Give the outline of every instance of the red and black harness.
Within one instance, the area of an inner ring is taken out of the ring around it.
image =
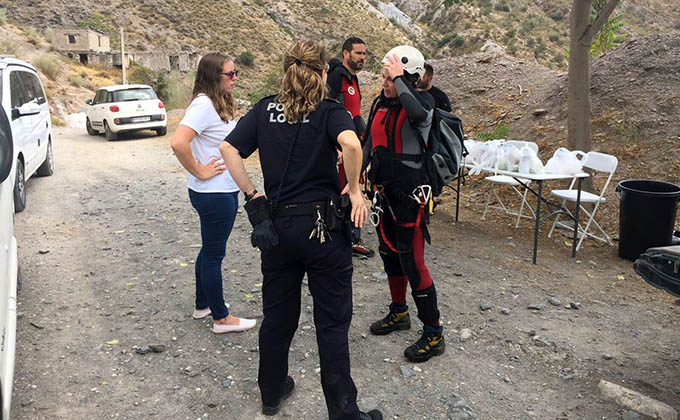
[[[368,131],[371,141],[370,162],[371,166],[367,177],[371,187],[367,192],[372,199],[370,221],[378,230],[384,242],[391,251],[400,254],[411,252],[416,235],[406,250],[400,250],[390,241],[385,233],[383,219],[386,209],[397,227],[404,228],[422,229],[425,238],[429,244],[430,240],[426,227],[429,217],[428,209],[432,200],[430,187],[427,183],[426,173],[422,167],[417,169],[404,164],[404,162],[421,163],[424,155],[402,153],[402,141],[421,141],[417,139],[401,139],[402,127],[407,118],[406,113],[398,100],[387,100],[386,104],[380,101],[386,101],[381,95],[374,101],[368,123]],[[399,206],[409,208],[418,207],[414,222],[401,223],[395,215],[390,199],[399,201]]]

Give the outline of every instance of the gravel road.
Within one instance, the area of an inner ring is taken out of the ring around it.
[[[19,313],[13,408],[14,419],[261,419],[257,375],[257,330],[222,337],[210,333],[208,320],[193,321],[193,265],[200,242],[198,219],[188,201],[183,171],[170,151],[169,138],[140,134],[114,142],[87,135],[84,129],[55,128],[54,151],[56,169],[53,177],[29,179],[27,210],[16,217],[23,285],[19,295]],[[381,337],[368,335],[368,324],[383,314],[389,301],[388,287],[380,259],[355,260],[354,297],[355,309],[350,338],[353,371],[362,409],[381,408],[390,419],[606,419],[641,418],[601,396],[597,386],[601,378],[630,388],[680,409],[680,306],[674,297],[646,285],[634,272],[630,263],[616,258],[616,249],[586,241],[575,261],[562,235],[549,240],[542,229],[538,265],[531,265],[531,229],[527,221],[516,231],[511,218],[496,213],[481,222],[480,183],[468,182],[460,222],[454,223],[453,197],[444,196],[430,227],[434,245],[426,248],[426,258],[437,287],[447,343],[447,353],[421,365],[407,363],[402,349],[418,338],[417,322],[412,330]],[[277,418],[321,420],[327,417],[320,382],[310,295],[304,291],[301,323],[290,353],[290,367],[298,387]],[[261,319],[259,255],[248,243],[249,226],[243,210],[239,212],[223,266],[225,296],[235,314]],[[378,244],[372,227],[363,234],[373,248]],[[257,174],[256,160],[249,167]]]

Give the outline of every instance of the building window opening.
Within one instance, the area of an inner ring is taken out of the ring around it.
[[[86,54],[81,54],[83,53],[79,54],[79,59],[81,64],[86,65],[88,64],[88,55]]]
[[[76,35],[68,35],[68,40],[69,44],[76,44]]]

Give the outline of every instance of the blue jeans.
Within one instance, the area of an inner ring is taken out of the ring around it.
[[[229,313],[226,307],[223,294],[221,265],[226,253],[226,244],[234,223],[238,205],[238,192],[228,193],[200,193],[189,189],[189,197],[192,205],[199,215],[202,241],[202,246],[196,259],[195,269],[196,289],[195,308],[200,309],[210,306],[212,318],[216,320],[225,318]]]

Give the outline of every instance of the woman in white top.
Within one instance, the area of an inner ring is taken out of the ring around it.
[[[217,334],[247,330],[255,326],[255,320],[238,318],[230,314],[223,297],[221,266],[225,254],[227,241],[233,226],[238,206],[238,187],[224,165],[218,147],[235,126],[235,106],[232,94],[238,73],[231,58],[221,53],[209,53],[200,60],[193,89],[193,99],[171,140],[171,146],[179,161],[188,172],[187,177],[188,190],[191,203],[199,215],[202,243],[195,265],[196,291],[193,319],[202,319],[211,314],[213,319],[212,331]]]

